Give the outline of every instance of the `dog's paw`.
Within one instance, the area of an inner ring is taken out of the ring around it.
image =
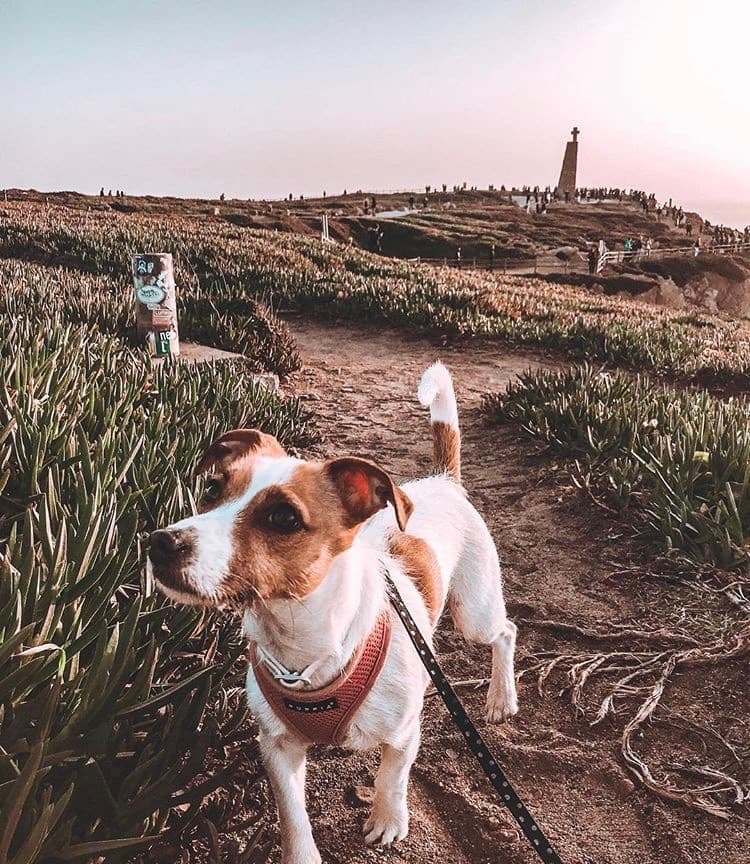
[[[405,802],[399,804],[379,804],[376,800],[371,813],[364,826],[365,842],[370,845],[376,844],[385,847],[389,847],[395,842],[402,840],[407,836],[409,828],[409,818],[408,809]]]
[[[486,718],[489,723],[501,723],[508,720],[518,712],[518,703],[517,696],[515,692],[509,694],[501,691],[494,691],[491,689],[488,693],[487,697],[486,712]]]

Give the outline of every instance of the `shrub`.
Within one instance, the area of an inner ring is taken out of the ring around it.
[[[576,461],[575,475],[586,478],[618,509],[632,507],[640,516],[642,533],[669,555],[680,554],[695,562],[712,564],[724,568],[745,568],[750,562],[750,424],[747,401],[723,401],[701,392],[678,392],[640,377],[598,372],[589,366],[561,372],[542,372],[524,375],[504,393],[487,396],[483,407],[492,423],[515,423],[527,434],[543,442],[553,452]]]
[[[560,350],[569,354],[703,380],[731,373],[743,385],[750,365],[750,330],[718,318],[710,331],[693,325],[684,314],[612,297],[605,297],[566,285],[553,286],[542,280],[492,273],[438,268],[385,258],[340,245],[320,243],[317,239],[185,218],[160,219],[100,213],[94,218],[73,210],[8,202],[8,216],[0,218],[0,254],[24,255],[23,249],[44,250],[48,260],[75,261],[82,268],[127,279],[128,258],[134,250],[152,248],[173,250],[182,296],[199,305],[208,299],[216,306],[202,333],[215,325],[221,329],[215,340],[231,346],[240,344],[235,309],[253,300],[286,305],[322,318],[343,317],[459,336],[479,336]],[[271,319],[276,348],[270,356],[285,357],[279,368],[292,368],[299,360],[290,351],[287,334]],[[270,350],[261,338],[259,351]]]
[[[107,861],[121,861],[147,838],[195,819],[201,801],[222,779],[205,772],[207,754],[224,744],[246,715],[218,694],[243,646],[234,621],[169,604],[155,594],[144,576],[143,539],[150,530],[189,512],[196,489],[190,476],[198,453],[209,438],[235,425],[257,425],[291,446],[304,444],[312,435],[309,418],[296,400],[283,400],[254,380],[243,361],[197,366],[170,364],[157,367],[94,324],[72,323],[98,302],[86,293],[77,300],[65,276],[37,272],[3,281],[0,291],[0,374],[4,383],[0,398],[0,853],[0,861],[29,864],[49,858],[86,859],[106,853]]]
[[[58,237],[51,242],[65,245],[67,252],[42,254],[36,241],[16,239],[4,252],[12,251],[16,257],[43,263],[35,267],[0,260],[0,280],[24,286],[22,291],[36,302],[45,302],[28,278],[30,274],[44,272],[45,267],[53,266],[54,302],[69,321],[96,325],[104,332],[117,334],[136,345],[135,313],[129,274],[126,269],[131,255],[126,247],[121,250],[122,261],[104,264],[89,250],[84,250],[79,242],[70,245]],[[178,313],[180,336],[184,341],[195,341],[245,356],[257,372],[269,371],[284,377],[300,368],[301,361],[293,340],[285,324],[262,302],[232,291],[219,279],[193,275],[187,286],[178,292]],[[76,263],[84,268],[85,277],[69,268]],[[24,256],[20,254],[23,242],[28,242]]]

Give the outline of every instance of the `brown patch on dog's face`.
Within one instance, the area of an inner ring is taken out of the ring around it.
[[[254,429],[237,429],[226,433],[214,441],[205,451],[196,469],[196,474],[208,473],[204,488],[204,494],[199,504],[199,513],[206,512],[242,495],[249,485],[252,477],[253,462],[260,456],[282,457],[287,454],[275,437]]]
[[[362,522],[392,502],[399,526],[405,525],[412,508],[411,502],[380,467],[365,460],[347,457],[322,463],[302,463],[285,481],[262,488],[236,517],[232,531],[233,554],[224,588],[226,594],[241,604],[250,604],[254,599],[302,598],[314,591],[324,579],[335,557],[350,547]]]
[[[388,549],[390,554],[399,560],[406,574],[414,583],[424,600],[431,624],[435,624],[442,610],[443,600],[443,589],[437,560],[430,546],[423,539],[401,533],[393,532],[388,536]]]

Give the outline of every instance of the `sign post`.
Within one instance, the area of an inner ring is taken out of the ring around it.
[[[180,355],[177,321],[176,296],[172,255],[168,253],[142,253],[133,256],[132,267],[136,308],[136,324],[138,341],[147,343],[151,354],[157,356]]]

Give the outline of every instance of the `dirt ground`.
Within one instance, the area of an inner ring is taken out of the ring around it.
[[[511,430],[486,428],[479,409],[482,393],[501,388],[524,369],[555,363],[534,354],[473,345],[470,351],[388,331],[343,325],[328,327],[291,318],[289,324],[305,362],[293,385],[316,413],[324,436],[318,454],[354,453],[376,459],[402,481],[430,471],[431,447],[426,416],[414,396],[422,370],[439,356],[454,374],[462,426],[464,482],[472,499],[486,519],[500,550],[509,615],[519,624],[517,670],[531,667],[540,651],[560,653],[646,650],[639,640],[625,636],[609,644],[539,622],[548,621],[606,631],[618,625],[699,635],[692,625],[732,613],[689,585],[671,584],[643,574],[625,527],[552,474],[549,459],[540,457]],[[520,714],[504,726],[488,726],[482,718],[484,690],[462,689],[465,702],[531,810],[568,864],[739,864],[748,860],[748,829],[738,817],[728,822],[658,799],[630,779],[619,751],[623,722],[618,717],[593,727],[572,709],[564,676],[552,676],[542,696],[532,675],[520,681]],[[377,756],[319,750],[311,755],[307,795],[315,836],[326,863],[380,862],[525,863],[537,860],[491,792],[438,699],[428,697],[423,718],[423,741],[410,783],[411,830],[407,839],[391,850],[371,850],[362,842],[361,827],[367,814],[354,789],[373,784]],[[674,716],[721,730],[734,744],[747,784],[747,758],[750,753],[748,663],[736,661],[674,676],[661,702]],[[688,753],[701,766],[718,761],[704,739],[662,722],[648,726],[636,745],[656,771]],[[439,627],[435,647],[451,679],[481,678],[490,672],[490,651],[465,644],[445,616]]]

